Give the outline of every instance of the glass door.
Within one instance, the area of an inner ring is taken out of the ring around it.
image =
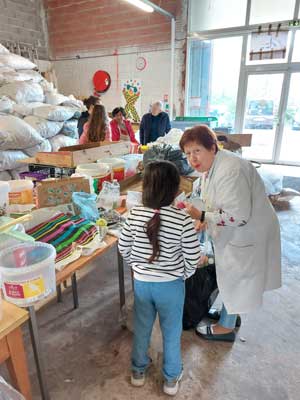
[[[296,72],[291,74],[290,80],[289,91],[286,110],[284,114],[284,122],[281,143],[279,143],[279,160],[274,160],[280,163],[289,164],[300,164],[300,93],[299,89],[300,85],[300,72]]]
[[[281,97],[284,73],[250,73],[246,75],[247,79],[247,87],[243,123],[243,133],[252,133],[252,143],[251,147],[243,147],[243,156],[250,159],[254,159],[264,161],[274,161],[275,147],[275,140],[279,130],[278,117],[280,111]]]

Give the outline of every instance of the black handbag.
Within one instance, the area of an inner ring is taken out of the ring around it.
[[[217,284],[215,264],[211,264],[205,267],[198,268],[193,276],[192,276],[185,281],[185,299],[183,315],[183,329],[186,330],[193,328],[195,328],[202,319],[207,316],[208,312],[216,298],[212,299],[213,295],[217,292]]]

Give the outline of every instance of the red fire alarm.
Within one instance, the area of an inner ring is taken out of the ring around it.
[[[104,93],[110,88],[111,82],[111,78],[108,72],[100,70],[99,70],[94,74],[93,78],[93,82],[95,91],[99,93]]]

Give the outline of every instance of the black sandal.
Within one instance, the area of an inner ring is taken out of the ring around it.
[[[215,321],[219,321],[221,313],[221,311],[215,310],[212,312],[208,312],[208,313],[207,317]],[[241,319],[240,315],[237,315],[236,324],[236,328],[239,328],[241,325]]]
[[[197,335],[204,339],[213,341],[217,341],[234,342],[236,337],[235,332],[233,331],[230,332],[225,334],[214,334],[211,328],[211,326],[206,326],[206,333],[202,333],[197,330],[197,327],[195,331]]]

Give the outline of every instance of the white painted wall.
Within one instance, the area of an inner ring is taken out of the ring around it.
[[[112,81],[111,86],[107,93],[102,95],[102,100],[108,111],[122,104],[121,83],[123,79],[141,79],[142,90],[141,101],[141,114],[148,112],[149,104],[154,100],[163,100],[164,93],[170,95],[170,49],[165,50],[156,50],[144,53],[140,52],[115,56],[111,55],[82,59],[64,60],[53,61],[54,67],[58,81],[58,88],[60,92],[67,95],[72,94],[76,96],[88,96],[93,93],[92,77],[97,70],[105,70],[110,74]],[[182,89],[181,75],[182,51],[177,48],[175,62],[175,111],[174,115],[179,115],[179,102],[182,97],[181,91]],[[138,71],[136,67],[136,61],[137,57],[144,57],[147,61],[147,67],[142,71]],[[117,62],[119,65],[119,80],[117,77]]]

